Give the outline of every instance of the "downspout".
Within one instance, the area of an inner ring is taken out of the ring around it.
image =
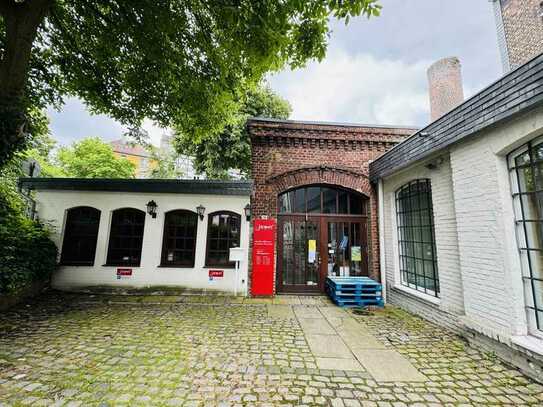
[[[383,183],[382,179],[378,179],[378,231],[379,237],[380,271],[380,278],[382,286],[382,294],[384,303],[388,302],[387,301],[386,273],[385,260],[384,221],[384,198]]]

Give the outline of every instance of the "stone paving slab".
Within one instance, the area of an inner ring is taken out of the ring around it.
[[[357,371],[364,372],[365,370],[362,366],[357,360],[350,358],[329,358],[317,357],[316,360],[317,367],[320,369],[335,370],[353,371]]]
[[[337,333],[327,321],[326,319],[322,318],[298,318],[298,323],[299,321],[301,327],[306,334],[313,334],[332,335],[336,335]]]
[[[306,340],[313,355],[317,357],[347,358],[353,358],[352,353],[339,336],[335,335],[310,334],[306,335]]]
[[[303,306],[294,306],[293,308],[295,315],[296,313],[297,318],[307,319],[312,318],[317,318],[324,319],[324,316],[322,315],[317,307],[305,306],[301,305]]]
[[[424,382],[428,379],[418,371],[407,359],[397,352],[393,350],[361,349],[352,349],[353,352],[357,358],[377,382]]]

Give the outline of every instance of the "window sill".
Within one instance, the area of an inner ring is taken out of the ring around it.
[[[511,339],[512,343],[524,349],[537,354],[543,357],[543,339],[535,336],[529,335],[521,336],[513,336]]]
[[[102,267],[116,267],[123,268],[121,267],[128,268],[139,268],[140,266],[140,264],[129,265],[125,264],[121,264],[105,263],[107,264],[103,264]]]
[[[235,269],[235,265],[206,265],[202,268],[207,269],[211,269],[209,268],[218,269]]]
[[[156,267],[159,268],[167,268],[186,269],[190,269],[194,268],[194,264],[192,265],[180,265],[164,264],[160,264]]]
[[[441,303],[441,300],[438,298],[421,292],[411,288],[400,285],[394,285],[393,289],[402,293],[423,301],[428,303],[432,305],[437,305],[438,307]]]

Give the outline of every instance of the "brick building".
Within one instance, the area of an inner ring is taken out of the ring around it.
[[[491,0],[493,3],[496,19],[498,38],[504,71],[507,72],[520,66],[524,63],[543,52],[543,2],[540,0]]]
[[[417,130],[412,128],[330,123],[252,119],[248,124],[252,145],[252,174],[254,182],[253,217],[278,218],[276,279],[274,285],[278,291],[323,291],[324,280],[327,274],[348,275],[368,275],[379,280],[379,243],[377,231],[377,207],[376,194],[369,181],[369,164],[411,134]],[[314,240],[316,247],[316,259],[308,259],[306,240]],[[352,264],[350,254],[353,245],[361,251],[360,264]],[[340,247],[340,242],[345,239],[345,247]]]

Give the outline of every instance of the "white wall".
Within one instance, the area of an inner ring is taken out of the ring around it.
[[[53,275],[52,286],[61,289],[70,289],[94,286],[144,287],[151,286],[179,286],[197,289],[228,291],[232,292],[235,288],[235,270],[217,267],[210,268],[224,270],[224,277],[209,281],[208,270],[205,266],[205,261],[208,214],[220,210],[228,210],[241,215],[241,226],[240,247],[245,248],[248,253],[249,235],[249,224],[244,215],[244,208],[249,202],[249,196],[201,195],[154,193],[97,192],[75,191],[51,191],[37,191],[38,212],[41,219],[52,223],[55,228],[54,240],[61,251],[63,228],[67,209],[78,206],[91,206],[101,211],[99,230],[94,266],[60,266],[58,271]],[[156,219],[146,214],[141,261],[140,267],[130,267],[134,270],[132,277],[118,280],[116,274],[117,267],[103,266],[106,262],[111,215],[112,211],[119,208],[132,207],[146,211],[146,203],[153,199],[158,205]],[[201,204],[207,209],[203,220],[198,220],[197,238],[194,268],[178,268],[160,267],[164,219],[164,213],[177,209],[196,211],[196,207]],[[247,253],[239,274],[238,290],[246,295],[247,285],[248,254]]]
[[[432,320],[443,320],[450,312],[451,326],[456,323],[454,315],[462,315],[464,307],[463,303],[462,284],[459,268],[459,259],[455,218],[455,210],[452,190],[451,171],[448,154],[441,154],[393,175],[383,180],[384,212],[385,267],[391,302],[401,303],[414,312],[423,313]],[[396,206],[395,195],[397,190],[407,183],[417,179],[430,179],[432,191],[432,201],[434,214],[435,234],[440,291],[440,299],[401,285],[399,267],[398,235],[396,217]],[[429,170],[425,165],[438,159],[440,163],[435,169]]]
[[[536,110],[522,116],[516,120],[486,132],[470,141],[459,144],[451,152],[451,160],[457,223],[458,227],[461,269],[465,290],[465,302],[466,316],[463,320],[467,326],[502,342],[509,343],[512,336],[527,335],[527,326],[520,260],[515,230],[511,182],[506,160],[507,153],[537,136],[543,134],[543,110]]]
[[[417,163],[382,180],[384,197],[384,211],[385,268],[390,300],[439,323],[453,327],[468,328],[503,343],[522,347],[528,337],[531,350],[543,354],[543,340],[528,334],[520,258],[515,229],[511,182],[506,160],[507,154],[528,141],[543,134],[543,108],[523,115],[513,121],[486,131],[468,140],[454,145],[446,152],[441,152],[422,162]],[[417,178],[430,178],[432,186],[438,265],[442,297],[438,301],[399,285],[399,266],[394,193],[402,185]],[[441,156],[445,160],[437,169],[429,170],[423,165]]]

